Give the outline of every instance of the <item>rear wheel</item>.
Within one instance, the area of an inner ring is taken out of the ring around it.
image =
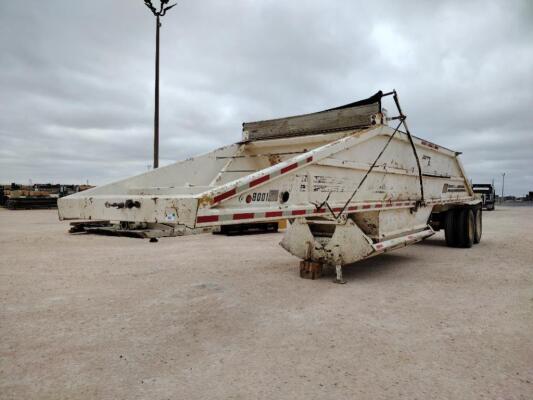
[[[469,208],[460,209],[457,216],[456,225],[457,245],[460,247],[468,248],[472,247],[474,241],[475,231],[475,224],[474,215],[473,211]]]
[[[475,225],[475,229],[473,243],[476,244],[480,243],[482,234],[482,212],[481,207],[475,210],[474,215]]]
[[[457,211],[453,209],[446,211],[444,223],[445,231],[445,238],[447,246],[452,247],[457,247],[457,235],[456,222],[457,218],[456,217]]]

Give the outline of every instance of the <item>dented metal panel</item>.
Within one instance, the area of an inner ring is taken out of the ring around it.
[[[379,111],[377,104],[361,106],[356,109],[345,109],[335,110],[295,117],[284,118],[273,120],[248,123],[243,123],[243,140],[262,140],[276,138],[280,138],[324,132],[332,132],[371,126],[381,121],[382,117]]]
[[[342,131],[367,127],[382,123],[383,119],[383,115],[381,111],[381,99],[384,94],[380,91],[367,99],[331,109],[319,112],[283,118],[255,122],[243,123],[243,141],[261,140],[277,138],[282,138],[326,132]]]

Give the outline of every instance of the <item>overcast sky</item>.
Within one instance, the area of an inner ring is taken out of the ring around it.
[[[161,165],[240,140],[242,122],[316,111],[368,97],[378,90],[398,90],[412,133],[463,153],[462,159],[468,175],[476,182],[489,182],[494,178],[501,191],[501,172],[506,172],[506,193],[522,195],[533,188],[533,1],[379,1],[183,0],[164,17],[161,35]],[[0,182],[48,182],[101,184],[145,171],[152,161],[153,103],[154,19],[141,0],[41,1],[0,1]]]

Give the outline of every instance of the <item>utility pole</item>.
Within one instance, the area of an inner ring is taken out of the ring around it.
[[[502,204],[504,200],[504,192],[505,176],[506,174],[504,173],[502,173]]]
[[[144,0],[145,5],[151,10],[154,16],[156,16],[156,43],[155,66],[155,99],[154,122],[154,154],[153,169],[158,168],[159,162],[159,53],[160,31],[161,24],[159,18],[164,16],[168,10],[176,5],[176,3],[170,6],[166,6],[170,0],[161,0],[159,10],[153,5],[151,0]]]

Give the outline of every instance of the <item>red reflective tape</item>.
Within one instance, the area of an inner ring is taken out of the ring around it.
[[[291,214],[294,215],[302,215],[306,214],[306,210],[293,210]]]
[[[343,208],[333,208],[332,210],[335,212],[339,212],[343,210]]]
[[[197,219],[197,223],[201,223],[216,222],[219,220],[219,216],[217,215],[208,215],[206,216],[198,216]]]
[[[425,141],[421,141],[421,144],[438,150],[439,148],[439,146],[433,143]]]
[[[283,213],[282,211],[268,211],[270,212],[266,212],[265,215],[266,218],[276,217],[280,217],[284,214]]]
[[[358,209],[358,206],[352,206],[348,207],[349,212],[350,211],[353,211]]]
[[[386,207],[391,207],[394,205],[392,203],[388,203],[387,202]]]
[[[368,209],[371,208],[371,205],[369,204],[365,204],[361,207],[364,209]]]
[[[270,175],[265,175],[250,182],[249,186],[252,187],[256,186],[270,179]]]
[[[294,163],[281,169],[281,174],[283,174],[292,170],[298,167],[298,164],[296,163]]]
[[[313,156],[311,156],[307,158],[306,161],[307,163],[308,161],[308,163],[313,161]]]
[[[318,209],[316,209],[315,208],[314,213],[325,213],[326,211],[326,209],[322,208]]]
[[[373,207],[378,208],[382,208],[382,204],[375,204],[375,206]]]
[[[236,194],[236,188],[234,188],[231,190],[216,196],[213,198],[214,203],[217,203],[232,196]]]
[[[254,213],[240,213],[238,214],[234,214],[233,216],[233,220],[250,219],[254,218]]]

